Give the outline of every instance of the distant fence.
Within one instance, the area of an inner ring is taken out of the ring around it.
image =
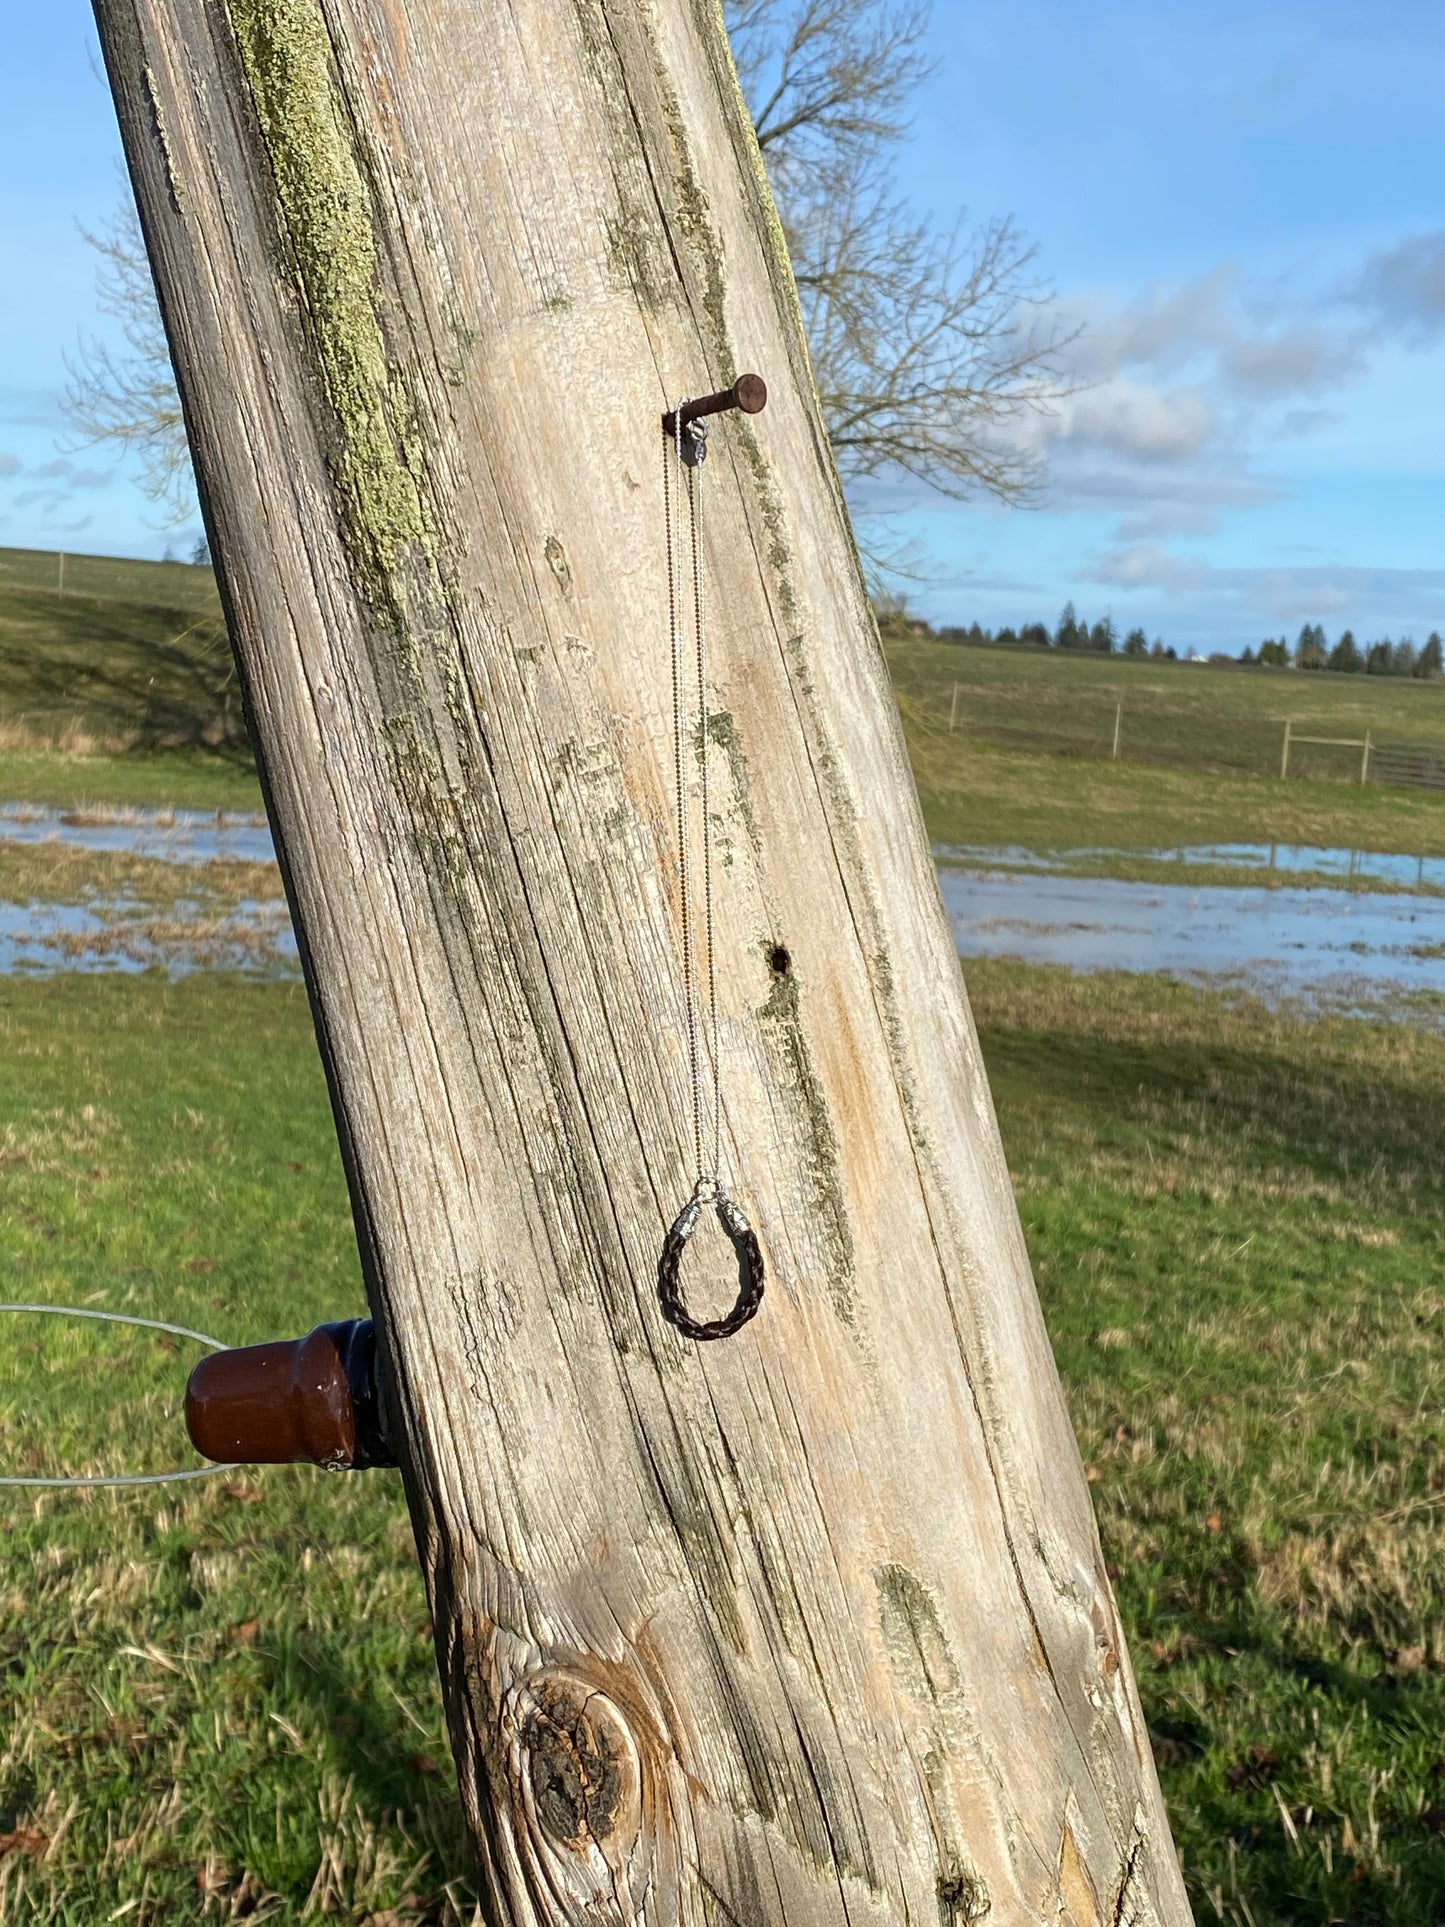
[[[1430,789],[1445,789],[1445,752],[1433,745],[1397,744],[1373,744],[1369,768],[1369,780],[1389,785]]]
[[[934,695],[924,699],[927,729],[1033,754],[1231,773],[1445,790],[1445,744],[1375,740],[1369,730],[1357,738],[1325,733],[1317,721],[1205,715],[1094,698],[1074,691],[1060,704],[1034,689],[1023,698],[960,683],[945,688],[941,710]],[[899,699],[911,710],[907,691]]]
[[[1360,739],[1318,736],[1297,732],[1292,719],[1285,721],[1280,772],[1282,778],[1288,777],[1292,750],[1297,745],[1355,750],[1360,752],[1358,780],[1361,785],[1372,782],[1388,786],[1445,789],[1445,751],[1436,745],[1376,742],[1368,729]]]

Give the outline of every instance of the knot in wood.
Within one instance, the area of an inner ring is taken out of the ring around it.
[[[635,1842],[641,1822],[640,1771],[637,1752],[628,1725],[613,1702],[594,1686],[570,1673],[556,1672],[534,1676],[519,1689],[518,1722],[519,1763],[538,1823],[554,1845],[582,1855],[596,1847],[610,1860],[628,1855]]]

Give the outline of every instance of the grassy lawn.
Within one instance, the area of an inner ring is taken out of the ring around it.
[[[968,975],[1041,1292],[1085,1456],[1196,1909],[1202,1921],[1408,1927],[1445,1917],[1445,1492],[1445,1171],[1438,1153],[1445,1038],[1402,1026],[1301,1020],[1163,982],[974,963]],[[286,1467],[129,1494],[0,1494],[0,1922],[333,1917],[382,1924],[470,1919],[465,1854],[411,1534],[394,1474],[337,1478]],[[330,1115],[301,986],[201,973],[172,985],[156,975],[0,980],[0,1296],[134,1310],[247,1343],[361,1309],[360,1282]],[[1300,781],[1273,778],[1284,715],[1306,732],[1445,742],[1445,690],[1438,685],[967,650],[912,638],[888,646],[926,820],[941,844],[1121,850],[1099,873],[1163,877],[1148,851],[1241,840],[1445,855],[1445,795],[1344,783],[1350,752],[1299,752]],[[54,557],[0,549],[0,800],[256,810],[260,791],[234,729],[234,698],[208,570],[70,557],[60,598]],[[147,1470],[186,1459],[178,1403],[193,1349],[162,1336],[6,1318],[0,1337],[0,1470]],[[79,903],[120,894],[150,920],[219,915],[238,897],[275,899],[280,884],[267,866],[189,867],[0,844],[0,900]],[[1101,760],[1122,701],[1125,761]],[[964,728],[948,733],[954,682]]]
[[[58,604],[74,599],[150,605],[183,610],[194,616],[219,613],[219,598],[212,570],[207,566],[72,554],[65,554],[63,566],[57,552],[0,547],[0,599],[16,592],[40,592],[54,597]]]
[[[8,746],[0,732],[0,801],[63,807],[107,806],[257,813],[264,806],[253,765],[200,750],[98,754],[33,745]]]
[[[1406,740],[1445,748],[1445,681],[1146,661],[1068,652],[972,648],[890,633],[887,650],[896,686],[916,704],[921,719],[948,728],[956,685],[958,729],[1059,744],[1075,754],[1109,756],[1117,708],[1122,706],[1121,752],[1125,759],[1226,769],[1267,776],[1279,771],[1285,718],[1303,735],[1362,738],[1367,729],[1375,742]],[[1289,762],[1292,774],[1349,778],[1360,770],[1360,751],[1294,744]]]
[[[66,555],[64,570],[55,549],[0,549],[0,595],[37,590],[64,602],[70,597],[122,603],[147,603],[168,609],[187,609],[193,615],[216,615],[221,608],[213,570],[185,563],[138,563],[126,555]]]
[[[887,644],[887,654],[929,831],[946,844],[1011,845],[1041,851],[1103,846],[1136,852],[1222,842],[1270,842],[1433,855],[1445,854],[1445,793],[1357,784],[1344,779],[1360,753],[1298,750],[1287,782],[1277,778],[1283,717],[1293,714],[1300,730],[1323,735],[1394,737],[1445,745],[1445,684],[1285,671],[1235,671],[1067,655],[983,650],[912,639]],[[954,682],[960,683],[959,713],[999,727],[996,741],[947,729]],[[1107,761],[1117,701],[1126,705],[1122,761]],[[1066,739],[1078,744],[1076,754],[1055,753]]]
[[[440,1710],[424,1596],[395,1474],[329,1478],[308,1468],[278,1468],[124,1495],[0,1493],[0,1920],[91,1924],[120,1916],[141,1922],[327,1913],[346,1919],[459,1919],[465,1854]],[[0,1272],[7,1297],[133,1310],[244,1343],[362,1310],[358,1267],[331,1121],[301,987],[197,976],[177,985],[112,977],[1,983]],[[149,1470],[190,1462],[178,1402],[196,1348],[161,1335],[6,1318],[0,1375],[0,1454],[6,1470]]]
[[[213,576],[208,568],[67,556],[64,595],[56,591],[58,557],[40,552],[0,549],[0,799],[53,803],[158,803],[201,808],[257,808],[259,793],[244,733],[238,688]]]
[[[1098,978],[985,963],[968,974],[1039,1286],[1086,1462],[1197,1915],[1240,1923],[1424,1923],[1445,1912],[1445,1621],[1439,1586],[1445,1554],[1445,1347],[1442,1343],[1445,1176],[1438,1153],[1445,1040],[1403,1027],[1295,1021],[1148,978]]]
[[[1265,670],[1232,671],[1066,654],[974,649],[904,635],[887,641],[887,652],[930,833],[942,844],[1013,845],[1041,852],[1101,845],[1131,853],[1216,842],[1271,842],[1445,855],[1445,794],[1350,783],[1359,752],[1296,747],[1289,782],[1276,778],[1284,716],[1302,733],[1445,744],[1445,683]],[[259,788],[241,733],[239,702],[211,572],[186,565],[67,557],[65,597],[55,594],[56,556],[0,548],[0,799],[57,804],[142,804],[240,810],[260,808]],[[1107,761],[1119,703],[1124,704],[1123,762]],[[1124,858],[1104,865],[1107,875],[1148,875],[1147,865]],[[959,732],[947,729],[955,684],[959,690]]]
[[[1445,1040],[1401,1027],[1307,1023],[1149,979],[1092,978],[986,963],[968,973],[1041,1290],[1087,1463],[1198,1915],[1238,1923],[1425,1923],[1445,1909],[1445,1614],[1438,1599],[1445,1527],[1444,1177],[1436,1145],[1445,1081]],[[234,1915],[448,1920],[465,1913],[465,1862],[418,1575],[396,1477],[273,1468],[135,1495],[0,1496],[0,1920],[157,1920]],[[329,1112],[300,986],[200,975],[178,983],[109,977],[0,982],[0,1271],[7,1295],[136,1310],[245,1342],[360,1309],[360,1285]],[[0,1360],[0,1457],[19,1469],[147,1469],[177,1462],[187,1346],[150,1336],[7,1320]]]
[[[1198,845],[1251,842],[1397,852],[1428,856],[1445,855],[1445,793],[1350,786],[1326,780],[1300,782],[1019,754],[955,737],[924,733],[904,707],[904,718],[912,763],[929,832],[937,844],[1010,845],[1043,852],[1093,847],[1140,853]]]

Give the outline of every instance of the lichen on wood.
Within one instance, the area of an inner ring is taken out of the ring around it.
[[[415,438],[409,399],[391,371],[379,312],[381,297],[372,199],[339,94],[331,41],[319,0],[226,0],[272,175],[282,230],[283,271],[293,278],[318,374],[335,419],[334,465],[355,558],[374,596],[400,614],[400,574],[412,551],[434,552],[434,538],[412,463]]]

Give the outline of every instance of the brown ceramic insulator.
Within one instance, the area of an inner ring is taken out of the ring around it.
[[[686,402],[681,411],[683,429],[693,421],[709,415],[736,410],[749,414],[760,413],[766,405],[768,397],[767,384],[760,375],[750,373],[740,376],[730,389]],[[670,410],[663,417],[664,435],[673,439],[677,433],[676,410]]]
[[[194,1368],[187,1387],[185,1412],[188,1434],[197,1451],[213,1461],[237,1463],[313,1462],[331,1469],[355,1469],[395,1463],[385,1442],[375,1376],[375,1331],[368,1319],[319,1326],[303,1338],[219,1352],[206,1357]]]

